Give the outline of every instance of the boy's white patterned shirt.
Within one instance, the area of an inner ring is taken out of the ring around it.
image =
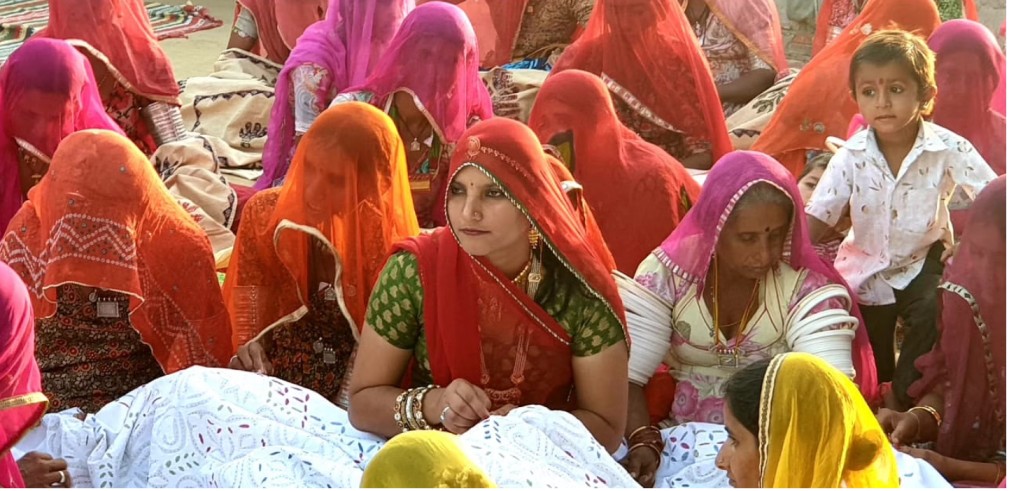
[[[839,248],[835,266],[857,294],[859,303],[869,305],[886,305],[895,303],[894,289],[903,290],[919,274],[932,244],[941,240],[948,250],[953,244],[953,233],[949,218],[948,204],[958,185],[972,201],[985,185],[997,177],[981,156],[967,140],[935,124],[923,122],[915,143],[894,178],[871,130],[864,130],[852,136],[831,160],[806,207],[806,213],[832,226],[849,210],[853,226]]]

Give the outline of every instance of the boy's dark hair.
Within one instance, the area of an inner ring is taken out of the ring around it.
[[[881,30],[869,36],[858,48],[852,57],[849,69],[849,84],[851,92],[855,96],[855,78],[858,68],[864,64],[883,65],[893,62],[903,67],[918,85],[919,98],[923,99],[930,88],[933,92],[936,88],[935,73],[935,54],[920,36],[902,30]],[[923,116],[931,115],[934,97],[922,103],[921,112]]]

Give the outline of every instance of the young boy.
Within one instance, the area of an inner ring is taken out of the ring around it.
[[[972,200],[996,175],[966,139],[922,119],[930,113],[936,90],[934,75],[934,56],[923,40],[907,32],[883,30],[870,36],[853,55],[848,76],[851,91],[869,127],[853,135],[831,160],[805,208],[814,244],[825,238],[842,217],[850,216],[852,227],[840,247],[834,265],[857,293],[858,301],[875,355],[880,382],[893,381],[893,397],[888,400],[906,409],[910,402],[906,389],[920,376],[913,362],[932,348],[936,340],[937,290],[943,270],[941,259],[945,250],[953,246],[953,235],[949,220],[948,202],[958,184]],[[899,360],[894,364],[894,330],[898,316],[903,319],[906,330]]]

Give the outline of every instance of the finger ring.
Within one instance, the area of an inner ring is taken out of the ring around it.
[[[448,414],[451,409],[448,405],[441,411],[439,419],[443,427],[446,423],[446,419]]]
[[[60,477],[59,481],[56,483],[62,485],[66,483],[66,475],[64,471],[60,470],[58,473]]]

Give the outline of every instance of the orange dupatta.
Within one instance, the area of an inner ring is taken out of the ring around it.
[[[850,61],[858,46],[873,32],[883,29],[898,29],[914,33],[927,38],[940,24],[939,12],[932,0],[871,0],[865,9],[840,36],[811,60],[799,74],[763,132],[750,149],[768,154],[783,164],[797,178],[804,168],[807,150],[827,150],[825,139],[829,136],[846,136],[849,122],[858,111],[857,105],[851,94],[848,77]]]
[[[30,288],[36,319],[56,315],[58,287],[68,283],[119,292],[130,297],[129,320],[166,374],[195,365],[224,366],[231,354],[229,321],[220,292],[211,245],[205,233],[167,191],[150,162],[127,137],[105,130],[86,130],[71,134],[60,145],[43,180],[28,192],[28,199],[9,225],[0,247],[0,260],[7,262]]]
[[[224,294],[234,326],[233,345],[235,349],[275,326],[299,319],[307,313],[310,294],[310,236],[323,241],[338,260],[334,279],[342,312],[352,326],[356,338],[362,325],[369,297],[393,243],[419,233],[407,175],[403,145],[391,118],[370,105],[354,102],[333,107],[323,112],[302,139],[297,149],[283,187],[260,192],[248,204],[238,234],[232,260],[224,287]]]

